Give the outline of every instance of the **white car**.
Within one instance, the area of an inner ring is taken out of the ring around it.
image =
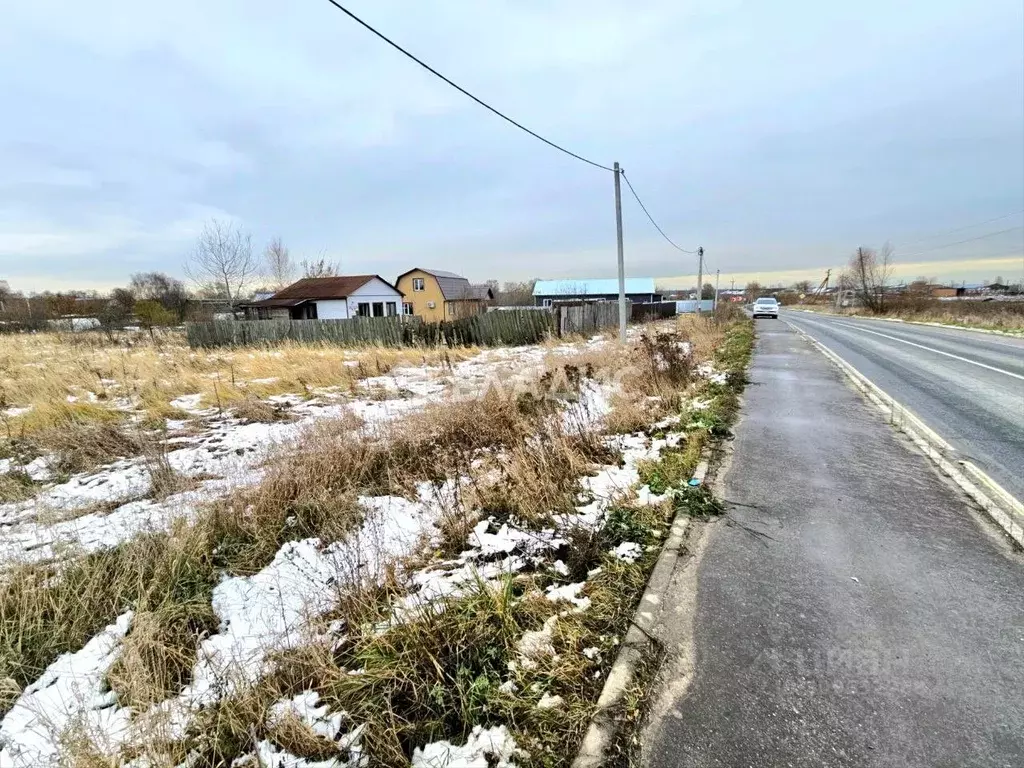
[[[760,297],[753,303],[752,314],[754,318],[760,317],[769,317],[774,319],[778,319],[779,309],[779,305],[777,300],[773,297]]]

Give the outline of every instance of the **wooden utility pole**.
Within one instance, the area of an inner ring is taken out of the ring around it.
[[[716,269],[716,273],[715,292],[713,308],[717,314],[717,308],[719,296],[720,269]]]

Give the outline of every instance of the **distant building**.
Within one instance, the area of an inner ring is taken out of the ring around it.
[[[248,319],[346,319],[359,316],[372,317],[397,316],[403,300],[402,293],[378,275],[357,275],[302,279],[273,294],[270,298],[241,305]]]
[[[619,288],[617,279],[567,279],[565,280],[538,280],[534,286],[533,297],[536,306],[552,306],[559,303],[613,301],[618,300]],[[625,283],[626,299],[636,303],[650,303],[662,300],[662,295],[655,290],[654,278],[626,278]]]
[[[426,321],[450,320],[475,315],[486,310],[487,303],[495,298],[488,286],[474,286],[464,277],[448,271],[414,268],[398,276],[395,287],[404,294],[403,314],[417,316]]]

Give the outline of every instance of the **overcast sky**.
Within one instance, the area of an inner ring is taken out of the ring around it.
[[[278,234],[299,258],[324,252],[350,273],[374,272],[390,277],[415,265],[459,271],[474,280],[615,275],[612,176],[560,154],[504,123],[403,58],[322,0],[178,0],[170,4],[129,0],[0,0],[0,277],[22,290],[115,286],[135,271],[157,269],[178,274],[199,228],[211,217],[237,221],[261,243]],[[858,3],[715,0],[493,0],[351,0],[351,9],[469,89],[549,138],[602,163],[621,162],[658,221],[684,248],[704,244],[711,269],[734,275],[817,275],[858,245],[892,241],[903,264],[927,262],[928,276],[983,279],[1024,274],[1024,3],[1019,0],[862,0]],[[632,199],[624,200],[628,273],[664,277],[691,274],[693,262],[661,241]],[[1006,234],[951,247],[941,245],[1012,227]],[[1009,214],[1007,218],[946,235],[942,233]]]

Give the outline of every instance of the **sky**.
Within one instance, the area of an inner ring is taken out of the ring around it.
[[[215,218],[250,231],[258,248],[279,235],[297,259],[328,256],[347,273],[377,273],[389,278],[415,266],[456,271],[474,280],[615,276],[613,175],[563,155],[511,126],[428,74],[322,0],[183,0],[161,4],[122,0],[0,0],[0,277],[17,290],[103,289],[125,283],[134,271],[162,270],[178,276],[204,223]],[[977,281],[1024,278],[1024,4],[1017,0],[865,0],[855,3],[735,0],[495,0],[485,3],[463,0],[349,0],[350,9],[475,94],[550,139],[606,166],[618,160],[664,232],[685,249],[706,248],[707,270],[737,281],[819,280],[860,245],[891,243],[904,276]],[[623,210],[627,274],[692,283],[696,258],[665,243],[624,188]]]

